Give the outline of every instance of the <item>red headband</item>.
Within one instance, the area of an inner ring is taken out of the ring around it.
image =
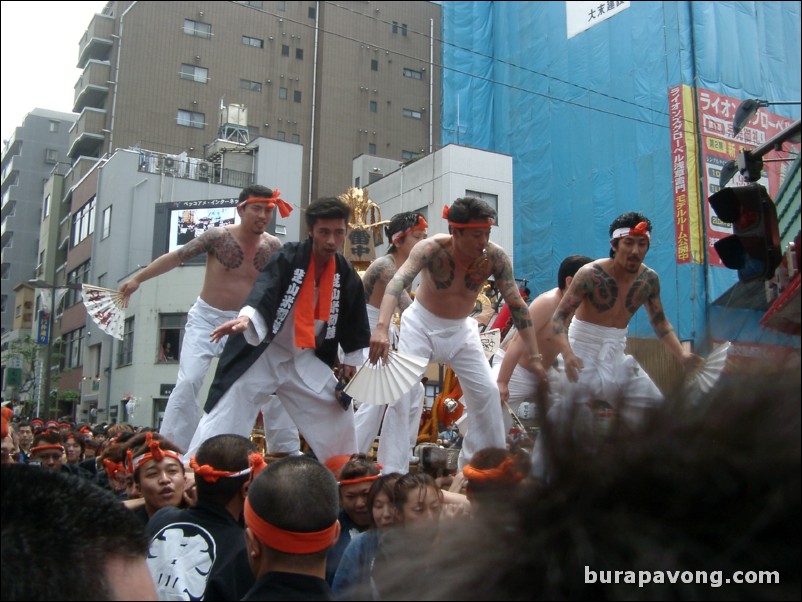
[[[60,450],[63,454],[64,450],[63,445],[57,444],[45,444],[43,445],[35,446],[30,449],[30,452],[33,453],[40,451],[51,450]]]
[[[494,225],[494,219],[488,217],[485,223],[461,223],[450,221],[448,221],[449,226],[456,229],[483,229]],[[448,219],[450,209],[448,205],[443,207],[442,215],[443,219]]]
[[[114,462],[106,458],[103,461],[104,469],[107,474],[110,478],[114,478],[117,473],[125,473],[125,468],[122,462]]]
[[[274,190],[272,197],[251,197],[239,203],[237,207],[242,207],[245,205],[255,203],[266,203],[271,209],[278,206],[281,217],[285,217],[289,216],[293,209],[291,205],[280,198],[280,190]]]
[[[125,452],[128,460],[127,467],[127,472],[132,475],[147,462],[153,460],[157,462],[161,461],[166,457],[170,457],[182,464],[182,460],[179,454],[170,450],[162,450],[159,441],[154,439],[151,431],[146,434],[145,443],[151,450],[142,454],[134,458],[130,449]]]
[[[216,483],[220,478],[237,477],[246,475],[251,472],[251,466],[239,471],[230,471],[218,470],[207,464],[202,465],[198,465],[195,455],[190,460],[189,466],[192,468],[196,476],[200,476],[205,481],[211,483]]]
[[[478,483],[486,483],[515,484],[522,480],[526,475],[515,469],[512,457],[507,457],[500,465],[494,468],[484,469],[478,469],[468,465],[464,467],[463,474],[468,480]]]
[[[380,473],[375,475],[357,478],[338,481],[340,486],[347,485],[351,485],[365,482],[369,482],[374,481],[382,476]]]
[[[611,237],[613,240],[623,238],[629,236],[641,236],[650,239],[650,234],[648,230],[648,222],[643,221],[630,228],[625,227],[614,230]]]
[[[397,244],[397,241],[414,231],[422,231],[427,229],[428,225],[426,221],[421,214],[419,215],[416,224],[409,228],[403,231],[397,232],[391,236],[391,242],[393,245]]]
[[[250,500],[246,498],[244,509],[244,516],[246,525],[252,532],[264,545],[281,552],[293,554],[309,554],[322,551],[331,546],[334,542],[339,522],[337,520],[329,527],[323,530],[315,532],[294,532],[278,528],[261,518],[252,507]]]

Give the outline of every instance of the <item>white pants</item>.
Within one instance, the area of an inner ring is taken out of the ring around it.
[[[354,417],[357,444],[357,448],[360,453],[369,454],[372,448],[375,439],[380,430],[387,404],[377,405],[362,403],[357,410]],[[367,303],[367,310],[370,329],[372,333],[378,321],[379,309]],[[423,397],[425,388],[421,385],[415,385],[408,395]],[[418,429],[416,428],[410,433],[409,456],[417,441]],[[422,408],[422,398],[418,404],[413,398],[409,404],[411,412],[418,407]],[[364,358],[365,362],[369,355],[369,348],[365,348]],[[414,420],[415,416],[410,416],[410,423]],[[392,330],[396,330],[394,326],[390,326]],[[416,419],[420,420],[419,414]],[[385,468],[385,473],[389,472]],[[394,336],[398,334],[394,332]]]
[[[274,393],[283,409],[297,426],[318,459],[322,462],[335,455],[355,453],[356,445],[352,409],[344,410],[335,397],[336,380],[330,367],[316,357],[312,349],[291,351],[272,343],[219,400],[209,413],[203,416],[190,445],[189,454],[194,454],[204,441],[218,434],[230,434],[249,435],[260,408]],[[271,414],[269,410],[264,416],[267,422]]]
[[[399,346],[399,353],[420,356],[435,362],[449,364],[459,379],[467,412],[465,436],[459,462],[461,468],[476,451],[489,447],[505,448],[505,440],[499,393],[480,340],[476,321],[469,318],[459,319],[446,319],[433,315],[416,300],[402,313]],[[416,399],[402,398],[387,408],[379,445],[378,460],[386,472],[408,472],[408,448],[411,430],[417,433],[422,407],[422,396]]]
[[[210,341],[210,333],[220,325],[237,317],[238,312],[217,309],[198,298],[189,311],[181,348],[179,368],[175,386],[169,398],[159,433],[183,450],[187,450],[203,414],[199,394],[213,358],[219,357],[224,347],[227,336],[217,342]],[[297,430],[278,402],[274,402],[272,406],[268,403],[263,410],[268,450],[272,453],[293,453],[299,451],[300,443]],[[268,414],[275,421],[269,425],[272,429],[268,438]]]

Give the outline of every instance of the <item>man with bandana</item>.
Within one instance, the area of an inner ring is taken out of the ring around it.
[[[583,403],[603,399],[627,424],[636,425],[647,410],[662,402],[663,395],[634,358],[625,353],[628,323],[639,308],[645,306],[653,329],[664,346],[685,368],[692,369],[700,366],[702,359],[682,346],[663,310],[658,274],[643,263],[650,246],[651,222],[639,212],[628,212],[617,217],[609,227],[611,249],[609,258],[599,259],[580,268],[556,309],[552,321],[556,343],[563,357],[567,379],[576,385],[566,390],[566,398]]]
[[[378,320],[370,338],[370,362],[387,361],[390,346],[389,331],[392,315],[404,291],[419,273],[421,278],[414,301],[402,314],[398,353],[422,357],[432,361],[450,364],[459,379],[467,412],[465,423],[461,428],[465,434],[459,462],[461,468],[476,451],[489,447],[505,447],[505,439],[499,390],[483,349],[475,321],[469,319],[479,292],[492,274],[499,291],[507,303],[524,344],[532,370],[544,387],[548,385],[531,318],[513,275],[511,261],[503,249],[489,240],[491,228],[495,222],[496,211],[481,199],[468,197],[457,199],[451,207],[444,207],[443,218],[448,220],[450,234],[437,235],[417,243],[387,286],[381,304]],[[386,472],[408,472],[408,450],[410,429],[417,430],[422,407],[421,400],[414,400],[419,408],[410,408],[410,400],[403,397],[387,408],[379,445],[378,460]]]
[[[122,285],[119,291],[128,299],[143,282],[172,270],[198,255],[206,253],[206,266],[203,286],[198,298],[188,314],[179,360],[179,369],[175,386],[169,398],[159,433],[174,443],[182,450],[186,450],[202,416],[199,394],[212,359],[221,355],[226,340],[210,341],[210,334],[215,328],[236,316],[259,274],[272,254],[283,246],[278,238],[266,232],[273,219],[275,207],[284,218],[292,211],[292,207],[280,198],[280,192],[260,185],[251,185],[241,190],[237,211],[241,219],[239,224],[210,228],[180,248],[160,256]],[[269,453],[293,453],[299,450],[297,431],[275,401],[264,409],[266,429]]]
[[[296,243],[288,243],[272,256],[262,271],[237,318],[224,323],[212,332],[212,340],[229,337],[219,363],[200,424],[189,447],[189,456],[207,439],[217,434],[229,433],[247,436],[261,405],[274,393],[319,460],[323,463],[332,456],[355,453],[356,449],[353,410],[336,396],[337,379],[333,373],[340,346],[344,354],[339,374],[347,379],[354,375],[370,337],[363,284],[355,269],[339,251],[345,239],[350,209],[346,203],[332,197],[317,199],[306,208],[305,216],[310,238]]]

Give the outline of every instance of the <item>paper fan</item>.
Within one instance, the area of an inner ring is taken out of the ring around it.
[[[118,339],[123,341],[123,336],[125,316],[125,298],[119,291],[90,285],[82,284],[82,297],[87,312],[100,329]]]
[[[709,392],[717,382],[726,364],[728,353],[731,346],[730,342],[725,342],[713,349],[706,359],[702,367],[694,374],[693,379],[701,391],[705,393]]]
[[[491,330],[480,333],[480,337],[486,358],[489,359],[499,350],[501,340],[500,329],[496,328]]]
[[[374,365],[367,359],[362,366],[344,389],[346,393],[359,402],[371,405],[390,404],[411,390],[414,385],[419,382],[424,371],[429,363],[428,359],[410,355],[403,355],[397,352],[390,351],[386,365],[379,361]]]

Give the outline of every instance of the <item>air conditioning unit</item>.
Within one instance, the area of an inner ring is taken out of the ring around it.
[[[171,174],[175,173],[176,169],[176,160],[172,157],[164,157],[162,165],[162,172]]]
[[[197,169],[198,179],[203,180],[209,180],[212,172],[210,162],[202,161],[198,163]]]

